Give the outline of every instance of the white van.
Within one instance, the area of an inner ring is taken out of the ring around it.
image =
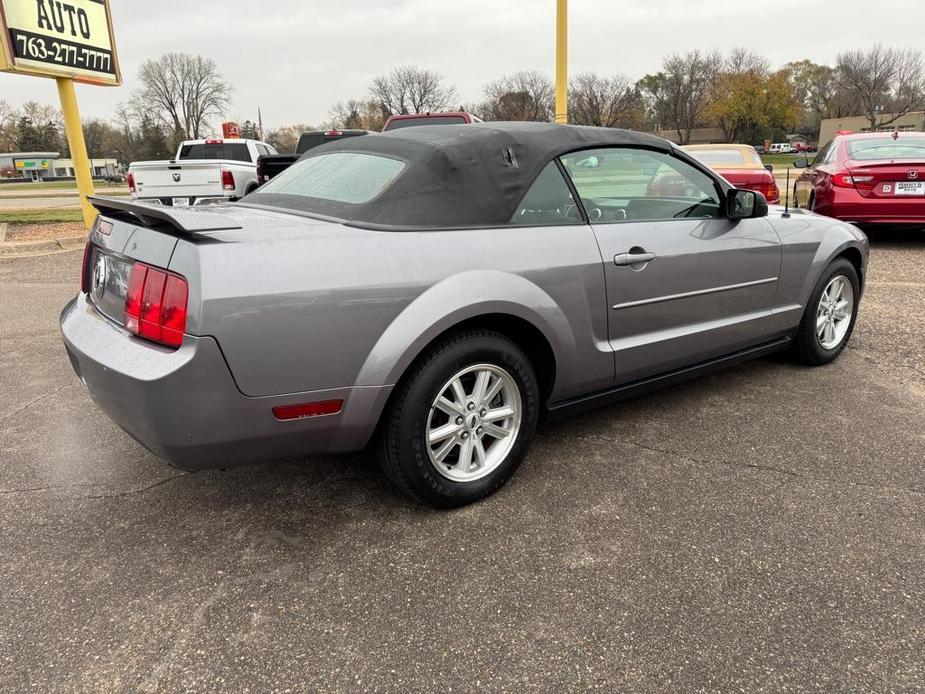
[[[775,143],[771,145],[769,150],[769,154],[788,154],[793,152],[792,146],[788,143]]]

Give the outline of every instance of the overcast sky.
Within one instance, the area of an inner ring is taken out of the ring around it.
[[[228,116],[235,120],[255,119],[259,104],[267,127],[296,122],[319,123],[327,118],[331,104],[352,97],[362,98],[372,77],[397,65],[411,63],[441,71],[457,88],[462,104],[479,101],[483,84],[502,73],[522,69],[539,69],[553,75],[555,0],[216,0],[201,3],[194,0],[111,0],[117,42],[125,83],[121,88],[78,86],[82,116],[109,118],[117,104],[129,98],[140,62],[168,51],[199,53],[213,58],[234,88],[234,104]],[[881,42],[899,46],[922,47],[925,3],[911,2],[875,7],[862,0],[776,0],[772,3],[728,0],[570,0],[570,70],[626,74],[634,79],[657,70],[664,55],[674,51],[749,46],[779,65],[801,57],[830,64],[841,50]],[[55,104],[56,90],[51,80],[0,73],[0,97],[17,105],[32,99]]]

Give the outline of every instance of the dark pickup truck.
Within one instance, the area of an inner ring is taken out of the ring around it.
[[[301,135],[294,154],[268,155],[261,155],[257,161],[257,176],[258,184],[262,185],[292,165],[306,152],[325,143],[345,138],[372,134],[372,131],[357,129],[347,129],[343,130],[319,130],[306,132]]]

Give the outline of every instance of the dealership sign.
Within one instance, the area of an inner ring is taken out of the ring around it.
[[[63,77],[82,82],[103,85],[121,85],[121,75],[116,51],[108,0],[0,0],[0,70],[52,77]]]

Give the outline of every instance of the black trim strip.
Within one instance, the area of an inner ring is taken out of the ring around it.
[[[787,347],[792,340],[788,335],[773,341],[690,366],[595,393],[584,395],[547,406],[546,419],[552,421],[612,403],[693,378],[740,363],[781,351]]]

